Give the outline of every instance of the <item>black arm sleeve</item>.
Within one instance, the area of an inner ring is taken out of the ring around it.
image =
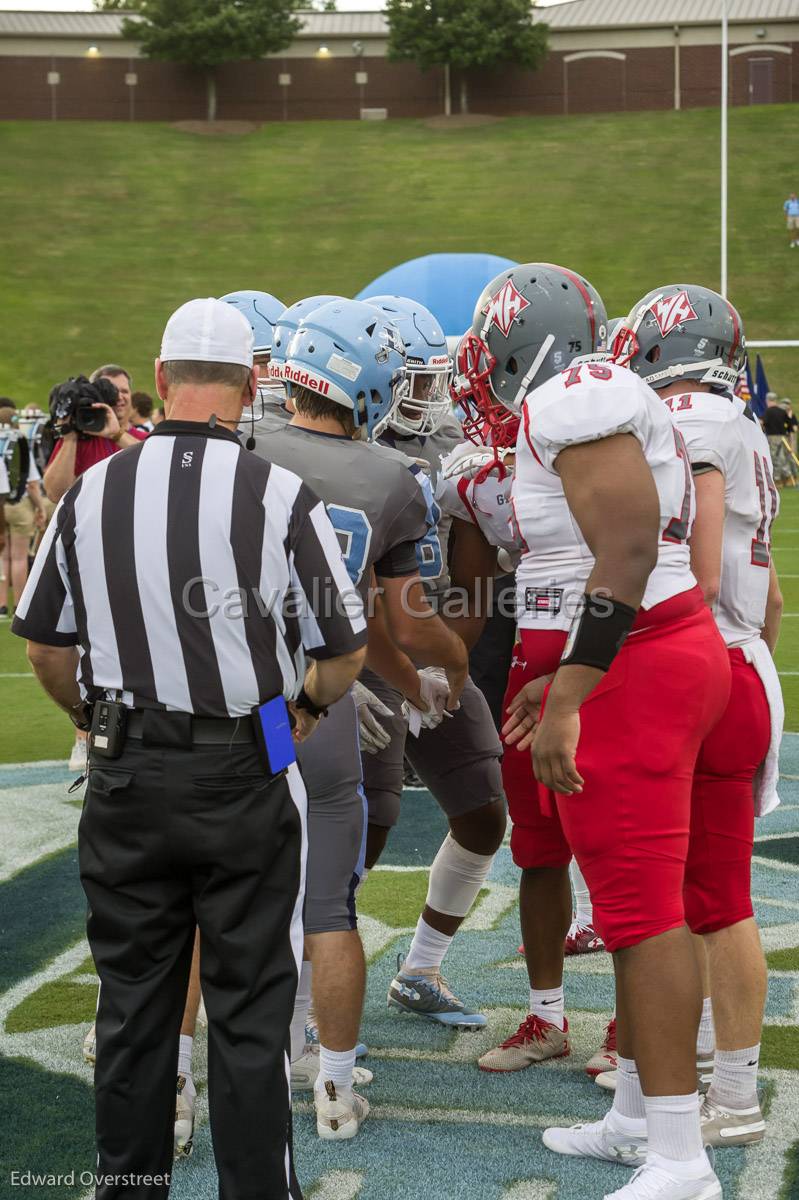
[[[418,565],[415,540],[406,540],[391,547],[374,565],[375,574],[379,577],[388,578],[396,578],[414,575],[418,573]]]

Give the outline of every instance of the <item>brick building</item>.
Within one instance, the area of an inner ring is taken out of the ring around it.
[[[720,5],[718,0],[575,0],[539,10],[539,19],[549,24],[550,54],[538,72],[509,68],[467,74],[471,111],[501,114],[554,114],[711,106],[720,101]],[[136,44],[121,38],[122,16],[115,13],[0,12],[0,119],[56,119],[165,120],[200,119],[205,116],[205,81],[199,69],[143,59]],[[295,43],[279,56],[224,66],[218,73],[219,118],[263,121],[312,118],[357,118],[363,108],[385,109],[390,117],[420,117],[443,111],[443,70],[420,72],[410,63],[391,63],[386,59],[387,29],[383,13],[308,13]],[[730,98],[733,105],[799,101],[799,0],[730,0]]]

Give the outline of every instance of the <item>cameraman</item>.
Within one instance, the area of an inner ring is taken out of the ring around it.
[[[56,443],[43,478],[45,492],[52,502],[57,503],[79,476],[96,463],[109,457],[118,450],[134,445],[148,435],[144,430],[131,428],[131,404],[132,382],[129,373],[122,367],[115,364],[109,364],[96,369],[90,377],[90,382],[94,384],[101,380],[108,380],[117,391],[113,404],[97,404],[93,406],[107,409],[105,425],[101,430],[78,433],[75,429],[65,433]]]

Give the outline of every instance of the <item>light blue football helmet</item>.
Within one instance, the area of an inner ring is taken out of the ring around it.
[[[286,349],[291,338],[304,318],[316,309],[332,301],[343,299],[343,297],[332,295],[318,295],[301,299],[282,311],[276,325],[272,346],[272,354],[270,366],[270,379],[280,380],[281,376],[280,369],[286,358]]]
[[[254,338],[253,354],[271,353],[275,326],[286,306],[271,294],[256,290],[240,290],[222,296],[221,299],[241,311],[252,327]]]
[[[353,412],[355,426],[370,439],[384,422],[394,402],[395,390],[405,377],[405,348],[399,331],[370,304],[353,300],[337,299],[309,312],[290,339],[282,368],[284,381],[294,387],[304,387]]]
[[[444,333],[433,314],[420,302],[397,296],[369,297],[368,303],[375,307],[399,330],[406,351],[406,380],[400,383],[395,401],[385,423],[400,435],[425,436],[433,433],[440,427],[452,407],[449,392],[452,366]]]

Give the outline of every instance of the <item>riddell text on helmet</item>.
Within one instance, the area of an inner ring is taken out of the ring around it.
[[[282,367],[280,373],[281,379],[326,396],[330,394],[330,385],[328,381],[313,376],[306,370],[294,367],[286,362]]]

